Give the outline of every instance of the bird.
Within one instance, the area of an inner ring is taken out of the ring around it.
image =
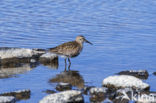
[[[68,69],[70,69],[71,63],[70,58],[77,57],[81,52],[82,51],[84,42],[88,43],[92,45],[94,45],[86,39],[85,38],[83,35],[79,35],[79,37],[78,35],[74,41],[72,41],[66,42],[57,46],[53,48],[49,48],[49,52],[53,53],[59,56],[63,56],[65,59],[65,68],[66,70],[67,61],[66,63],[67,58],[69,63]]]

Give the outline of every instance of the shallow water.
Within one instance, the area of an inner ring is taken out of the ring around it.
[[[151,85],[150,91],[156,91],[156,82],[155,84],[156,77],[152,74],[155,70],[156,66],[155,60],[156,62],[156,34],[156,1],[154,0],[149,1],[149,0],[102,0],[98,1],[94,0],[75,0],[71,1],[63,0],[55,1],[57,0],[34,0],[30,1],[26,0],[1,0],[0,3],[0,47],[44,48],[42,49],[53,47],[64,42],[74,40],[77,35],[83,35],[90,41],[95,45],[92,46],[88,44],[84,44],[84,48],[81,54],[77,57],[72,59],[72,63],[71,70],[77,71],[83,80],[85,85],[96,86],[102,86],[102,80],[109,75],[113,75],[123,70],[136,69],[134,70],[145,69],[150,73],[149,79],[145,81]],[[47,94],[44,91],[48,89],[55,89],[56,83],[50,83],[49,80],[56,77],[56,76],[64,71],[64,59],[59,58],[59,69],[54,69],[40,64],[28,71],[23,73],[18,74],[10,78],[0,79],[0,92],[12,91],[21,89],[25,89],[29,88],[31,91],[31,98],[25,101],[21,101],[18,103],[36,103]],[[89,101],[86,96],[86,101]]]

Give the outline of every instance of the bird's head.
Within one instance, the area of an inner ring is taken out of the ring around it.
[[[84,36],[81,35],[76,37],[76,42],[83,44],[85,42],[90,44],[93,45],[92,43],[87,40],[86,40]]]

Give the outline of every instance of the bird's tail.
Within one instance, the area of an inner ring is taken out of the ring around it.
[[[35,49],[35,50],[43,53],[47,53],[51,52],[51,49],[53,48],[48,48],[44,49]]]

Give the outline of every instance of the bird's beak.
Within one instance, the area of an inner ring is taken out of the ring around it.
[[[93,45],[92,43],[85,39],[85,42],[90,44]]]

